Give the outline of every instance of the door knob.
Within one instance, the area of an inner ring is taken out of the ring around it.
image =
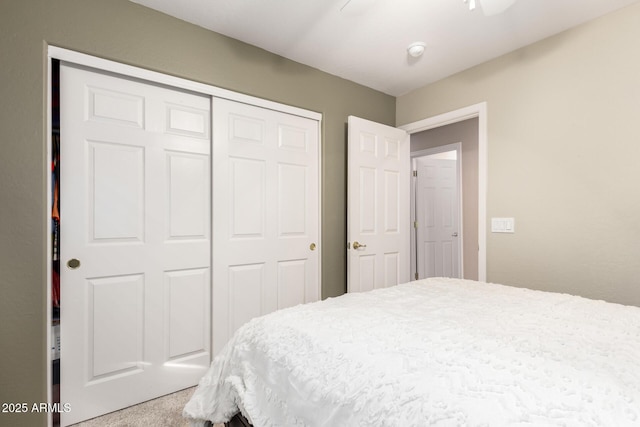
[[[366,248],[366,246],[365,244],[361,244],[357,241],[356,240],[353,244],[353,248],[356,250],[358,250],[360,248]]]
[[[454,232],[452,235],[452,237],[458,237],[458,232]]]
[[[316,249],[316,245],[315,243],[311,243],[309,247],[311,251],[314,251]]]
[[[75,269],[79,268],[81,264],[79,259],[73,258],[69,260],[68,259],[67,266],[70,269]]]

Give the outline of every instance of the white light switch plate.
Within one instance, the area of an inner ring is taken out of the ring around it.
[[[514,218],[491,218],[491,231],[495,233],[515,233],[515,223]]]

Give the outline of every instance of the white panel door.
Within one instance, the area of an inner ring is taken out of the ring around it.
[[[410,171],[409,140],[408,134],[403,130],[351,116],[348,119],[348,264],[347,292],[365,291],[390,286],[409,281],[410,265],[410,211]]]
[[[197,384],[210,362],[210,191],[210,98],[173,90],[73,66],[61,65],[61,235],[61,256],[64,263],[61,274],[61,401],[71,405],[72,411],[62,414],[61,425],[68,425]]]
[[[286,307],[318,300],[320,296],[319,265],[319,127],[317,121],[224,99],[214,98],[213,205],[213,265],[214,355],[218,353],[236,329],[252,318]]]
[[[460,277],[460,237],[458,172],[456,160],[442,159],[434,159],[427,156],[416,159],[417,170],[416,189],[417,246],[416,250],[418,274],[419,278],[436,277]]]

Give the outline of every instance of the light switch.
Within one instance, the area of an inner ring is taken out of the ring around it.
[[[491,218],[491,231],[495,233],[514,233],[515,229],[514,218]]]

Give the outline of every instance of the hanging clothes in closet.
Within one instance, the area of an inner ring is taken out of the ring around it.
[[[52,69],[52,156],[51,160],[52,192],[51,220],[52,240],[52,293],[51,297],[52,307],[52,318],[55,320],[59,319],[60,297],[60,261],[59,257],[60,227],[59,198],[60,156],[59,89],[59,67],[57,63],[54,63]]]

